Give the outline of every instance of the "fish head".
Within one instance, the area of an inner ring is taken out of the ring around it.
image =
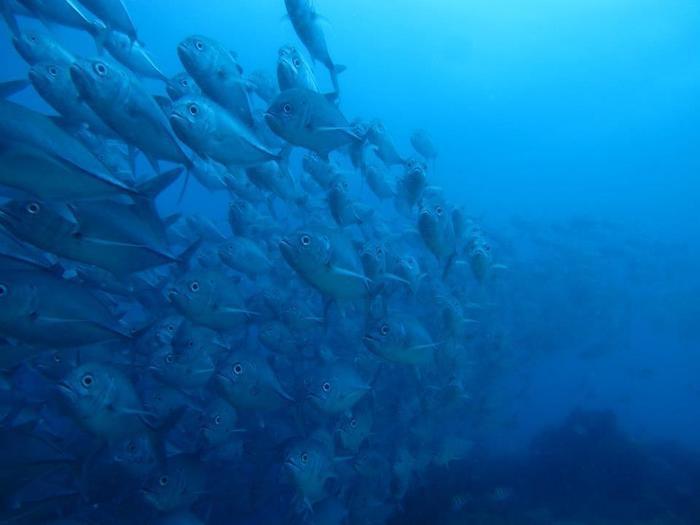
[[[280,241],[279,245],[281,253],[288,264],[299,271],[312,271],[330,263],[331,255],[331,247],[329,239],[326,236],[310,231],[301,230],[290,236],[286,237]]]
[[[70,371],[58,384],[58,389],[73,411],[81,416],[87,417],[108,409],[112,402],[118,394],[117,390],[121,385],[115,371],[104,365],[97,363],[87,363]]]
[[[20,281],[13,280],[10,272],[0,278],[0,323],[5,324],[16,322],[22,319],[31,319],[39,307],[39,299],[37,289],[30,283],[24,283]]]
[[[123,69],[112,63],[98,59],[78,59],[70,66],[70,75],[81,96],[91,107],[98,106],[108,107],[113,105],[114,101],[118,99],[120,94],[130,83],[129,76]]]
[[[284,465],[291,476],[298,489],[302,494],[314,490],[328,475],[329,461],[325,456],[323,448],[309,438],[296,444],[286,453]]]
[[[283,138],[291,137],[303,129],[306,125],[309,103],[307,95],[308,90],[300,88],[296,88],[281,92],[273,101],[265,113],[265,121],[273,132]]]
[[[258,382],[260,376],[259,365],[260,363],[250,356],[242,352],[238,351],[231,354],[220,363],[216,376],[218,383],[229,396],[235,398],[239,396],[248,396],[251,390]]]
[[[380,242],[370,241],[365,243],[360,252],[360,259],[366,275],[370,276],[374,276],[385,272],[387,259],[386,249]]]
[[[364,336],[363,341],[368,350],[377,355],[383,356],[390,353],[390,349],[396,348],[402,342],[404,335],[404,325],[399,321],[389,316],[385,316],[371,323]]]
[[[0,210],[0,225],[10,232],[18,238],[34,238],[37,233],[45,229],[55,220],[66,221],[58,212],[45,203],[40,201],[24,201],[15,200],[5,203]]]
[[[177,49],[178,57],[185,68],[192,76],[197,77],[213,73],[219,60],[220,46],[217,42],[207,37],[200,35],[191,35],[180,42]]]
[[[278,81],[281,89],[287,88],[300,85],[299,80],[300,75],[304,74],[308,68],[303,56],[295,46],[288,45],[280,48],[278,55],[277,69]]]
[[[157,466],[148,477],[142,488],[142,493],[147,502],[156,509],[163,512],[167,512],[181,507],[187,490],[187,474],[181,466],[177,465],[165,465],[165,467]]]
[[[67,66],[53,62],[48,61],[35,63],[30,69],[28,75],[32,84],[40,95],[49,92],[54,92],[59,88],[64,85],[66,81],[71,82],[69,70]]]
[[[202,438],[205,443],[210,446],[217,446],[225,443],[231,439],[232,434],[240,431],[237,426],[238,420],[238,416],[235,408],[220,398],[215,398],[209,405],[205,407],[201,415],[201,426]]]
[[[469,257],[470,265],[475,276],[480,282],[484,280],[492,262],[491,245],[484,240],[480,240],[477,242],[472,244],[469,250]]]
[[[328,413],[337,413],[347,410],[369,391],[369,387],[362,379],[354,368],[344,365],[336,364],[325,368],[308,384],[309,390],[308,394],[313,403],[322,411]]]
[[[190,75],[184,71],[167,80],[166,86],[166,90],[170,98],[175,101],[187,95],[201,95],[201,90]]]
[[[185,142],[189,144],[200,145],[204,144],[215,125],[215,109],[204,97],[193,95],[185,95],[173,103],[169,118],[171,125],[178,136]]]
[[[186,314],[196,314],[201,313],[212,307],[212,298],[219,283],[216,274],[208,271],[197,271],[192,271],[180,278],[168,292],[168,299],[175,307],[179,311]]]
[[[152,441],[147,434],[139,434],[124,437],[118,440],[111,447],[113,460],[131,472],[137,471],[143,474],[145,474],[156,465],[157,458]]]
[[[54,41],[50,36],[40,32],[31,30],[19,32],[19,34],[12,37],[13,44],[16,50],[28,64],[34,64],[43,60],[52,55],[51,50],[56,45]]]
[[[386,135],[386,129],[382,121],[378,119],[375,119],[368,124],[366,128],[366,137],[371,143],[375,145],[379,145],[385,139]]]

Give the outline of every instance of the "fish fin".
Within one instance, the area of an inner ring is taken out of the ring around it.
[[[160,95],[154,95],[153,97],[158,104],[162,111],[167,114],[172,108],[172,100],[168,97]]]
[[[96,52],[101,57],[104,53],[104,45],[110,31],[106,26],[99,21],[94,21],[90,27],[89,32],[93,38],[95,44]]]
[[[194,165],[191,160],[188,159],[188,163],[186,165],[186,169],[185,178],[180,193],[178,197],[177,203],[180,204],[184,198],[184,196],[188,187],[191,176],[194,169]]]
[[[199,238],[181,253],[177,258],[178,263],[178,267],[184,272],[189,266],[192,258],[200,247],[202,245],[203,239]]]
[[[152,168],[155,172],[156,173],[160,173],[160,168],[158,159],[157,159],[150,154],[142,150],[142,153],[146,158],[148,162]]]
[[[444,280],[448,277],[449,273],[454,265],[454,263],[457,257],[457,253],[453,252],[449,257],[445,265],[442,275],[443,280]]]
[[[345,65],[335,64],[334,65],[334,70],[337,75],[341,74],[347,70],[347,68]]]
[[[20,33],[20,29],[17,21],[15,16],[11,10],[9,1],[4,0],[0,2],[0,8],[2,12],[2,15],[8,27],[14,36],[18,36]]]
[[[0,99],[4,99],[12,95],[25,89],[29,84],[29,80],[19,79],[18,80],[6,81],[0,83]]]
[[[136,161],[136,158],[138,151],[136,148],[131,145],[128,145],[128,155],[129,167],[131,171],[131,173],[136,173],[136,169],[135,165]]]
[[[179,213],[175,213],[170,215],[163,218],[163,223],[166,229],[170,227],[174,224],[180,219],[182,215]]]
[[[178,167],[150,178],[146,181],[141,183],[136,186],[138,193],[149,199],[154,199],[173,183],[179,177],[182,172],[182,168]]]

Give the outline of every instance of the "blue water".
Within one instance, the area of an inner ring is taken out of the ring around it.
[[[429,183],[444,188],[445,196],[477,219],[490,238],[503,269],[496,285],[474,297],[476,302],[496,304],[487,325],[500,338],[476,349],[489,355],[488,377],[475,378],[473,397],[481,409],[466,409],[463,425],[475,445],[473,452],[445,470],[429,469],[413,484],[401,506],[395,505],[391,523],[566,523],[700,524],[700,330],[700,229],[698,220],[700,157],[700,3],[690,0],[532,0],[528,2],[513,0],[356,0],[352,2],[317,0],[332,57],[348,68],[341,76],[341,108],[346,117],[382,118],[400,152],[410,153],[410,134],[419,127],[429,130],[440,152]],[[287,43],[300,44],[285,15],[283,0],[238,1],[125,0],[142,40],[167,76],[182,71],[175,47],[187,35],[198,33],[220,40],[236,52],[245,71],[262,68],[273,74],[279,46]],[[226,232],[227,195],[210,193],[193,180],[179,203],[180,183],[169,189],[158,202],[161,213],[205,214]],[[6,27],[0,45],[4,80],[25,77],[28,68],[13,50]],[[94,54],[93,42],[80,32],[54,26],[51,33],[77,54]],[[50,108],[30,89],[12,99],[49,114]],[[255,491],[266,493],[278,491],[275,476],[258,476]],[[279,517],[250,513],[244,523],[278,523]],[[324,90],[332,89],[327,72],[319,63],[314,68]],[[210,523],[243,523],[223,520],[215,502]],[[163,92],[160,81],[143,81],[153,93]],[[464,506],[454,505],[454,496],[464,497]],[[26,27],[42,27],[40,23],[22,20]],[[205,520],[206,504],[196,511]]]

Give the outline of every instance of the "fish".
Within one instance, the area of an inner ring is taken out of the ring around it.
[[[259,141],[253,132],[239,121],[213,102],[203,97],[190,96],[182,97],[175,102],[169,116],[170,123],[178,137],[198,154],[200,158],[207,160],[211,159],[231,169],[256,165],[281,158],[280,154],[272,151]]]
[[[137,148],[147,157],[153,166],[157,166],[159,160],[167,160],[190,167],[191,162],[178,143],[167,119],[157,102],[128,70],[99,59],[81,59],[74,62],[70,69],[71,76],[81,96],[97,115],[132,147]]]
[[[438,155],[437,150],[432,139],[426,130],[420,129],[414,132],[410,137],[410,141],[415,151],[429,161],[435,161]]]
[[[328,436],[320,432],[316,436],[300,440],[291,446],[285,456],[285,467],[290,476],[297,491],[298,498],[302,507],[311,510],[314,505],[328,496],[326,483],[335,477],[332,445]]]
[[[249,92],[254,93],[263,103],[270,103],[278,93],[279,91],[273,80],[267,71],[259,69],[251,72],[247,77],[247,83]]]
[[[314,73],[304,57],[293,45],[284,46],[279,49],[277,67],[277,78],[280,92],[296,88],[302,88],[316,92],[320,92]]]
[[[137,40],[125,33],[118,30],[110,30],[105,26],[98,22],[94,26],[94,35],[101,43],[113,58],[136,74],[148,78],[152,78],[166,82],[168,79],[155,63],[147,49]]]
[[[36,31],[29,30],[18,33],[12,37],[12,42],[16,50],[25,61],[30,65],[34,65],[41,62],[47,62],[69,67],[75,59],[74,55],[68,51],[57,41],[50,35]]]
[[[240,410],[273,411],[289,405],[294,400],[282,387],[276,373],[264,356],[244,350],[234,350],[226,356],[217,369],[216,376],[217,385],[223,398],[235,408]]]
[[[121,32],[128,36],[131,42],[135,44],[139,41],[136,28],[122,0],[80,0],[82,4],[102,21],[106,25],[108,29]]]
[[[346,67],[338,64],[334,63],[330,56],[326,41],[325,36],[319,23],[320,17],[311,4],[310,0],[285,0],[285,4],[289,18],[293,26],[296,33],[314,60],[321,62],[329,71],[335,91],[339,93],[338,75],[345,71]]]
[[[356,131],[350,124],[334,103],[322,94],[303,88],[295,88],[281,92],[273,101],[265,114],[265,121],[273,132],[293,145],[303,147],[319,154],[322,158],[327,159],[329,152],[361,140]]]
[[[95,436],[108,441],[144,433],[148,429],[143,417],[148,416],[130,379],[115,367],[96,362],[86,363],[72,370],[57,384],[57,388],[77,423]]]
[[[366,136],[368,141],[373,145],[376,154],[387,166],[404,165],[406,161],[397,151],[383,123],[379,120],[374,120],[369,125]]]
[[[113,312],[99,299],[91,291],[42,269],[37,268],[33,270],[4,270],[0,290],[0,302],[3,306],[3,314],[0,318],[0,333],[29,345],[46,345],[53,348],[61,348],[72,347],[112,340],[129,341],[132,336],[127,327],[119,324]]]
[[[273,262],[263,248],[257,243],[250,239],[243,237],[238,237],[222,244],[218,247],[218,254],[222,262],[229,267],[250,277],[254,277],[267,274],[272,270]]]
[[[432,363],[439,345],[434,341],[424,326],[416,318],[399,315],[391,315],[373,322],[363,337],[363,342],[368,350],[392,362],[404,364],[423,365]]]
[[[83,236],[78,224],[66,218],[54,208],[43,202],[31,201],[10,201],[0,208],[0,224],[16,238],[66,258],[85,263],[92,264],[109,271],[115,275],[121,276],[162,265],[181,262],[189,258],[197,243],[181,254],[179,258],[145,245],[121,242]]]
[[[334,299],[355,299],[368,297],[371,281],[348,264],[349,260],[344,260],[334,251],[330,238],[317,232],[301,230],[281,240],[279,246],[282,255],[291,268],[295,270],[302,279],[317,289],[323,294]]]
[[[203,93],[193,78],[187,72],[181,72],[169,78],[166,84],[166,90],[170,98],[175,101],[187,95],[199,96]]]
[[[368,186],[377,198],[381,200],[393,198],[396,192],[394,186],[388,181],[389,175],[385,169],[375,164],[365,164],[362,168],[362,174]]]
[[[370,385],[366,382],[354,368],[344,363],[337,362],[329,365],[317,373],[315,379],[309,386],[309,398],[315,407],[327,414],[337,414],[346,412],[362,399],[371,389]]]
[[[177,311],[195,324],[210,328],[218,331],[225,332],[239,329],[247,323],[256,313],[246,308],[245,301],[238,290],[233,280],[220,271],[216,270],[200,270],[194,269],[183,276],[168,290],[168,298]]]
[[[193,456],[186,454],[180,454],[169,458],[164,466],[157,465],[149,475],[141,491],[145,499],[152,507],[161,512],[168,512],[180,510],[187,510],[194,503],[206,494],[206,477],[201,463]]]
[[[70,65],[57,62],[37,62],[29,69],[29,78],[34,88],[46,102],[50,105],[69,123],[77,127],[86,125],[91,132],[107,136],[115,134],[102,120],[82,99],[72,80],[70,73]],[[95,155],[98,160],[112,173],[108,166]]]
[[[39,20],[45,24],[55,23],[88,32],[92,30],[93,24],[75,4],[72,0],[15,0],[27,10],[23,13]]]
[[[139,195],[137,191],[112,178],[104,165],[80,142],[55,124],[50,118],[7,100],[0,100],[0,185],[8,186],[37,197],[42,200],[61,201],[78,200],[123,195]]]
[[[221,107],[226,109],[234,117],[245,126],[254,129],[255,125],[243,70],[239,63],[236,55],[227,49],[219,42],[201,35],[193,35],[181,41],[177,48],[178,56],[185,69],[201,89],[204,94]]]

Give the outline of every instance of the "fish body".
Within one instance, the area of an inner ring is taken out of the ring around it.
[[[317,153],[323,158],[327,158],[329,153],[334,150],[361,140],[353,128],[335,104],[324,95],[305,88],[295,88],[281,92],[271,104],[265,115],[265,121],[275,134],[294,145],[306,148]]]
[[[242,69],[235,54],[228,50],[219,41],[200,35],[194,35],[187,38],[180,43],[177,50],[180,60],[187,71],[195,81],[205,95],[229,112],[244,125],[252,129],[255,125],[247,88]]]

